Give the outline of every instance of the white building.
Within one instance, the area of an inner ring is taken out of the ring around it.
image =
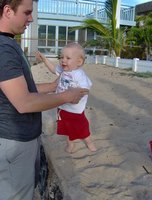
[[[107,14],[106,16],[104,1],[102,2],[98,0],[39,0],[38,2],[34,2],[34,10],[33,15],[34,21],[26,31],[22,38],[22,49],[28,49],[28,55],[32,56],[37,49],[46,54],[57,55],[59,50],[66,44],[71,41],[83,43],[88,40],[95,38],[95,33],[88,30],[83,31],[77,30],[71,33],[69,30],[71,27],[81,25],[82,21],[86,18],[94,18],[99,20],[103,23],[107,23]],[[121,5],[121,0],[118,0],[117,15],[117,27],[122,26],[135,26],[134,16],[135,18],[135,8],[131,6]]]

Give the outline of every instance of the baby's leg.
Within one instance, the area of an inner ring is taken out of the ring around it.
[[[74,153],[75,146],[74,141],[70,141],[69,138],[67,141],[67,145],[65,151],[69,153]]]
[[[95,152],[97,150],[94,144],[91,140],[91,137],[90,136],[84,139],[89,150],[93,152]]]

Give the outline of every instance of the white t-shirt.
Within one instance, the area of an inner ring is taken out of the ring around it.
[[[70,71],[63,71],[63,69],[61,66],[57,66],[56,69],[56,74],[59,75],[60,75],[59,82],[58,86],[57,87],[56,92],[59,93],[64,91],[68,89],[68,87],[78,88],[77,87],[83,88],[90,89],[92,85],[92,83],[88,76],[85,73],[81,67],[78,68],[78,69]],[[59,106],[60,109],[70,112],[75,113],[81,113],[84,111],[87,101],[88,95],[85,95],[79,102],[78,104],[73,104],[69,103]]]

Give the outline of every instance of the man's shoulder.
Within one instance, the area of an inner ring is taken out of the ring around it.
[[[1,35],[0,36],[0,50],[3,51],[4,51],[4,49],[9,51],[10,48],[10,51],[15,51],[13,50],[18,51],[19,51],[19,46],[15,39]]]
[[[9,37],[2,35],[0,35],[0,41],[1,43],[0,44],[6,44],[4,43],[14,44],[14,40],[16,42],[14,38]]]

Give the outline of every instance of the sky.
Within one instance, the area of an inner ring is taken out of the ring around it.
[[[134,6],[138,4],[144,3],[152,1],[152,0],[121,0],[121,3],[124,5],[129,5]]]

